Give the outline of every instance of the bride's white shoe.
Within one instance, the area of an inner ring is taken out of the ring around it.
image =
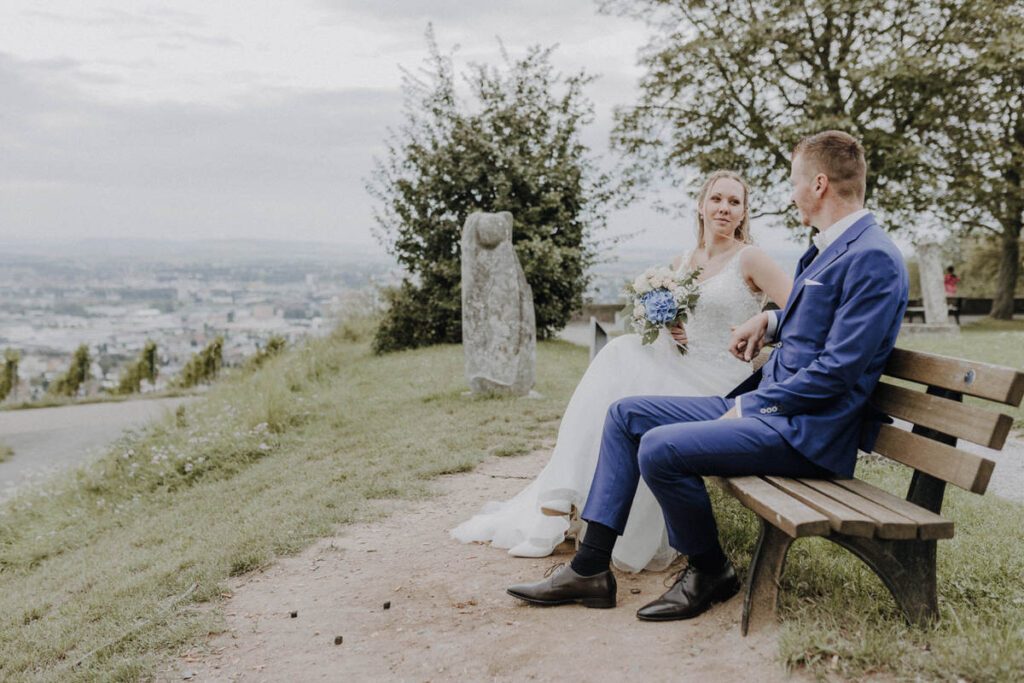
[[[540,509],[543,514],[549,516],[562,516],[571,515],[574,509],[573,503],[568,500],[551,500],[541,504]]]
[[[528,539],[507,550],[509,554],[516,557],[537,558],[546,557],[552,554],[555,548],[558,544],[552,546],[548,544],[538,545],[532,539]]]
[[[568,517],[569,526],[562,539],[555,541],[553,545],[550,539],[528,539],[510,548],[508,552],[511,556],[536,558],[550,556],[561,543],[574,538],[577,551],[585,529],[585,523],[579,516],[577,507],[565,501],[566,512],[555,514],[556,508],[551,508],[549,503],[541,507],[542,512],[548,516],[557,516]]]

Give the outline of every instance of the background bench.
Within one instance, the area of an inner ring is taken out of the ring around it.
[[[904,313],[904,320],[908,322],[913,322],[919,317],[921,323],[926,322],[925,313],[925,309],[921,299],[910,299]],[[959,297],[955,298],[947,297],[947,312],[949,316],[955,319],[957,325],[960,325],[960,315],[962,299]]]
[[[833,480],[795,479],[779,477],[741,477],[717,479],[721,487],[760,517],[760,534],[746,581],[741,629],[743,633],[775,620],[780,579],[788,549],[795,538],[823,537],[848,549],[879,576],[910,623],[925,624],[937,618],[936,541],[953,537],[954,523],[940,515],[946,483],[983,495],[993,472],[994,461],[955,448],[959,438],[1000,451],[1012,426],[1012,417],[961,401],[965,394],[1012,407],[1020,405],[1024,391],[1024,374],[1015,369],[895,348],[884,375],[924,385],[924,392],[881,380],[870,401],[878,409],[913,426],[910,430],[883,424],[874,452],[914,469],[905,500],[857,479]]]

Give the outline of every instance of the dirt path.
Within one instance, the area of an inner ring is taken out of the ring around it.
[[[554,558],[535,560],[512,558],[505,551],[481,545],[461,545],[449,538],[446,531],[476,511],[484,501],[510,497],[541,469],[547,453],[512,458],[491,458],[472,472],[440,478],[438,497],[419,503],[386,502],[401,508],[382,521],[345,527],[337,537],[322,540],[298,556],[280,561],[265,571],[241,578],[232,585],[233,596],[223,605],[229,632],[210,639],[200,651],[188,653],[161,674],[161,680],[230,681],[469,681],[504,680],[770,681],[788,679],[774,657],[777,648],[772,633],[746,638],[739,636],[740,597],[692,621],[657,624],[636,621],[634,610],[663,592],[666,573],[619,574],[619,607],[613,610],[594,610],[576,606],[543,609],[527,606],[503,593],[507,584],[541,577],[553,562],[570,558],[569,549]]]

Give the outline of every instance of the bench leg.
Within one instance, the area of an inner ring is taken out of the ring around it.
[[[905,541],[891,541],[853,537],[833,534],[827,538],[849,550],[867,564],[879,577],[889,590],[907,620],[913,625],[926,626],[934,622],[938,617],[936,566],[936,541],[909,540]]]
[[[759,517],[761,528],[758,542],[755,548],[748,576],[742,615],[741,630],[744,636],[765,626],[774,623],[776,619],[779,583],[784,566],[786,555],[793,539],[785,533]]]

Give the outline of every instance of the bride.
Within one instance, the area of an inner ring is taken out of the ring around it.
[[[750,245],[748,188],[740,176],[730,171],[715,171],[705,180],[697,200],[697,248],[687,255],[680,255],[671,264],[675,270],[700,268],[700,298],[685,330],[681,326],[662,331],[654,344],[643,346],[637,334],[622,335],[609,342],[595,357],[577,387],[565,411],[551,459],[535,480],[509,501],[488,503],[481,512],[452,530],[451,535],[460,542],[488,542],[518,557],[544,557],[565,539],[572,507],[583,508],[595,469],[605,415],[612,401],[631,395],[724,395],[750,374],[750,366],[733,358],[727,350],[731,326],[741,323],[760,311],[765,296],[780,306],[787,300],[793,281],[760,249]],[[623,534],[614,546],[613,561],[618,568],[632,572],[663,569],[677,554],[669,547],[661,510],[646,484],[641,481]],[[688,349],[685,355],[678,353],[677,342]]]

